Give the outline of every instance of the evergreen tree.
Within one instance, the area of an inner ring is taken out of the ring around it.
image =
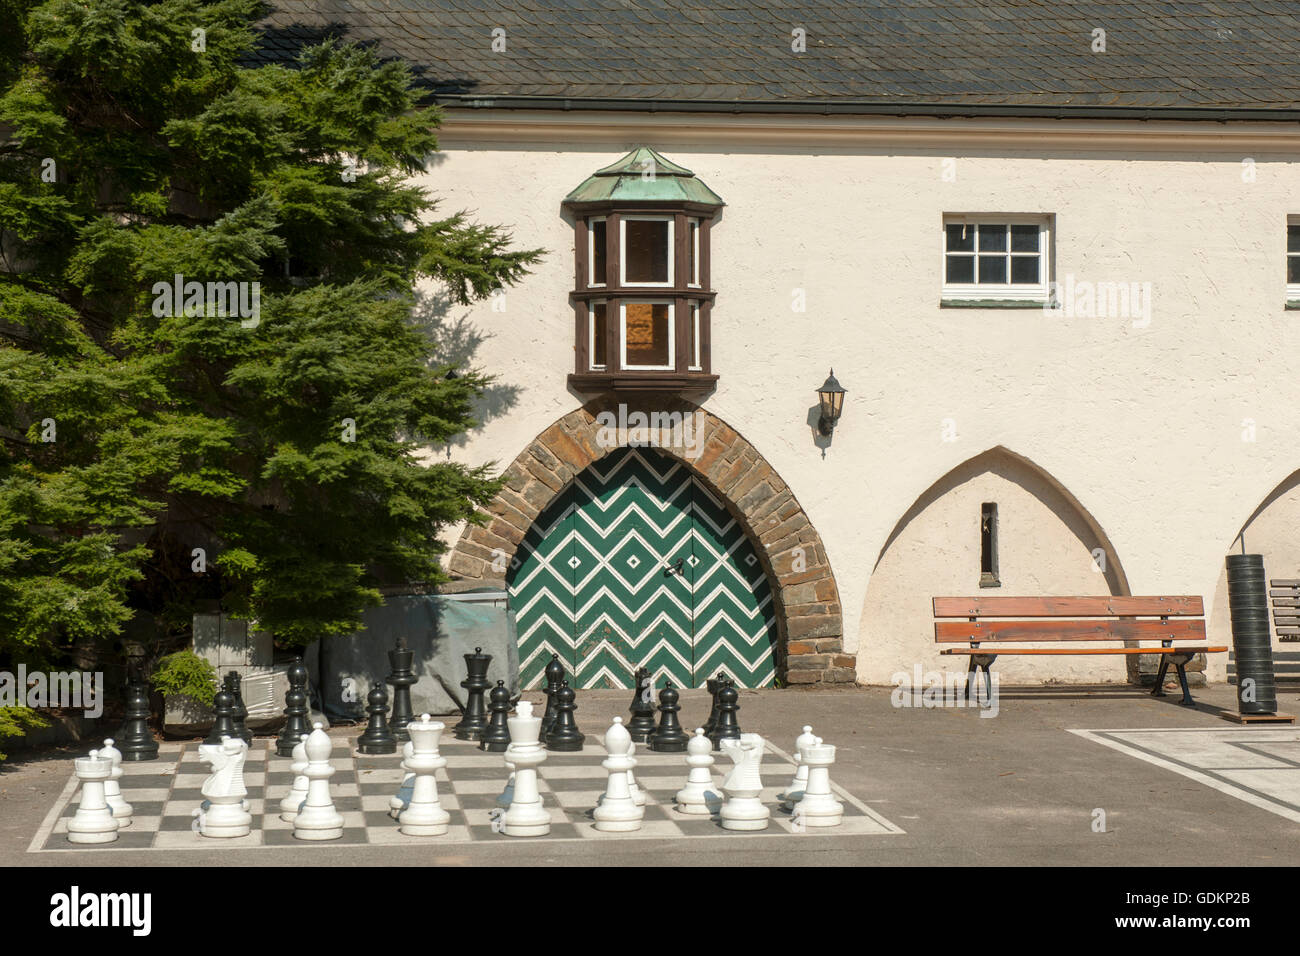
[[[412,182],[436,147],[437,110],[420,106],[408,69],[354,46],[330,41],[306,50],[294,65],[255,64],[257,0],[0,0],[0,202],[0,648],[40,661],[71,640],[113,638],[136,610],[186,624],[196,596],[220,593],[228,606],[290,644],[355,630],[382,582],[439,582],[439,529],[470,517],[499,487],[486,470],[435,460],[428,452],[472,426],[472,402],[490,378],[432,361],[436,346],[414,318],[417,282],[433,280],[453,302],[468,303],[520,278],[540,253],[512,249],[508,233],[439,211],[436,201]]]

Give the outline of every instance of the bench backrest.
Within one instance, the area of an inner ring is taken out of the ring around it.
[[[1204,604],[1200,596],[1188,596],[937,597],[932,600],[935,618],[960,618],[964,620],[939,620],[935,622],[936,643],[961,643],[973,641],[1059,641],[1174,640],[1205,639]],[[1028,618],[1045,618],[1049,620],[1024,620]]]
[[[1270,594],[1273,611],[1275,631],[1280,641],[1287,642],[1300,641],[1300,580],[1286,579],[1270,580]]]

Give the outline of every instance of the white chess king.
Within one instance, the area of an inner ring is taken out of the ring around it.
[[[765,741],[760,734],[745,733],[738,739],[722,739],[721,747],[734,762],[735,766],[723,782],[722,787],[728,798],[720,810],[721,827],[730,830],[751,831],[767,829],[771,811],[760,800],[763,787],[761,776],[761,761],[765,748]]]
[[[520,701],[515,715],[507,719],[511,742],[505,752],[505,763],[514,766],[514,786],[511,802],[502,819],[502,832],[509,836],[540,836],[550,833],[550,815],[544,806],[538,790],[537,767],[546,759],[547,753],[539,742],[541,718],[533,716],[531,702]]]
[[[200,744],[198,750],[200,761],[213,767],[213,772],[202,785],[201,792],[207,799],[200,810],[194,811],[200,822],[199,831],[202,836],[212,838],[231,838],[247,836],[251,833],[252,818],[245,798],[247,794],[243,779],[243,768],[248,752],[248,745],[242,738],[223,735],[219,744]]]

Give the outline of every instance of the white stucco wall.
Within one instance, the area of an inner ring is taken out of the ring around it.
[[[1290,157],[1233,144],[1230,129],[1216,149],[1099,145],[1094,149],[993,141],[944,149],[869,142],[832,147],[711,145],[705,129],[691,143],[665,144],[654,129],[630,129],[620,143],[475,147],[472,134],[444,137],[445,152],[423,181],[445,204],[511,229],[516,245],[548,248],[546,261],[508,294],[504,313],[483,304],[450,312],[485,334],[473,361],[518,391],[515,407],[493,417],[453,454],[468,463],[494,459],[503,467],[538,433],[582,402],[565,385],[573,366],[573,230],[561,216],[561,198],[589,174],[644,142],[691,169],[729,203],[713,232],[713,369],[722,378],[704,405],[747,437],[789,484],[822,537],[842,597],[846,651],[858,653],[860,679],[893,671],[894,645],[862,639],[870,576],[890,531],[924,491],[957,465],[999,444],[1031,460],[1058,481],[1090,513],[1118,551],[1132,594],[1202,593],[1213,605],[1225,548],[1268,492],[1300,465],[1300,387],[1293,367],[1300,343],[1300,314],[1283,311],[1286,213],[1300,211],[1300,170]],[[1037,310],[940,309],[940,224],[945,212],[1053,213],[1056,279],[1153,283],[1150,325],[1135,328],[1133,319],[1048,316]],[[817,388],[831,365],[848,392],[843,417],[824,458],[807,423]],[[976,592],[974,580],[937,567],[924,595]],[[1022,583],[1087,592],[1090,578],[1056,574]],[[1069,669],[1081,679],[1114,679],[1118,658]],[[795,288],[806,290],[807,312],[790,310]],[[1254,159],[1255,181],[1242,181],[1245,155]],[[956,440],[943,441],[943,419],[955,421]],[[956,179],[944,181],[944,159],[955,157]],[[943,532],[930,528],[919,540],[938,545]],[[1254,421],[1254,441],[1243,441],[1243,419]],[[1013,530],[1005,527],[1002,547],[1013,547]]]

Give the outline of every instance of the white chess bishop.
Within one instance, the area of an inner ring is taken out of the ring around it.
[[[715,790],[711,769],[714,763],[712,752],[712,742],[705,736],[703,728],[696,728],[694,736],[688,742],[686,759],[689,769],[685,787],[675,794],[676,810],[686,814],[709,815],[718,811],[722,798]]]
[[[306,746],[308,735],[300,733],[300,738],[292,750],[290,770],[295,776],[290,790],[280,803],[280,819],[286,822],[292,822],[306,799],[308,791],[308,779],[304,773],[307,765]]]
[[[92,750],[87,758],[79,758],[74,761],[75,774],[81,785],[78,809],[67,825],[68,839],[71,843],[86,844],[101,844],[117,840],[119,825],[105,799],[105,782],[111,777],[112,765],[110,760],[101,758],[98,750]]]
[[[633,744],[629,733],[623,725],[621,717],[615,717],[614,722],[605,735],[605,746],[609,756],[601,764],[608,772],[607,789],[594,812],[595,828],[603,832],[626,832],[640,829],[645,810],[638,805],[630,790],[631,771],[635,765],[635,759],[631,756]]]
[[[501,819],[503,832],[509,836],[540,836],[550,833],[550,814],[544,807],[538,788],[537,768],[546,759],[547,753],[539,742],[541,718],[533,716],[531,702],[519,701],[515,715],[507,719],[511,741],[504,755],[506,764],[514,767],[514,783],[511,802]]]
[[[729,830],[752,831],[767,829],[770,817],[770,809],[762,804],[760,799],[763,787],[761,776],[761,761],[766,743],[760,734],[745,733],[738,739],[723,739],[720,746],[736,764],[721,785],[727,797],[719,813],[722,827]]]
[[[794,805],[801,799],[805,790],[808,777],[808,767],[804,761],[804,757],[807,747],[814,745],[818,739],[812,734],[812,726],[805,725],[802,729],[802,733],[796,738],[794,759],[797,767],[796,772],[791,782],[779,797],[783,808],[787,810],[793,810]]]
[[[803,796],[794,807],[793,821],[807,827],[827,827],[839,825],[843,817],[843,806],[832,794],[829,776],[829,767],[834,764],[836,748],[832,745],[825,744],[821,738],[816,738],[814,744],[805,749],[804,762],[808,767],[808,780]]]
[[[423,714],[420,720],[410,722],[406,728],[411,738],[411,754],[402,762],[402,767],[415,775],[409,804],[399,815],[400,830],[403,834],[413,836],[435,836],[447,834],[450,814],[440,806],[435,773],[447,764],[447,759],[439,754],[439,739],[445,728],[444,723],[431,720],[430,714]]]
[[[199,822],[199,831],[202,836],[212,838],[231,838],[247,836],[251,833],[252,815],[248,812],[247,793],[243,778],[243,768],[248,752],[248,745],[242,738],[223,735],[219,744],[200,744],[198,750],[200,761],[213,767],[213,772],[202,785],[201,792],[207,799],[200,809],[193,811]]]
[[[335,771],[329,760],[333,744],[318,721],[305,743],[305,754],[307,761],[304,773],[308,780],[308,794],[293,821],[293,834],[295,838],[310,841],[324,841],[342,838],[344,821],[333,805],[329,787],[329,778]]]
[[[107,738],[99,752],[101,759],[108,759],[113,767],[110,777],[105,783],[105,798],[120,829],[129,827],[132,822],[133,809],[121,794],[120,781],[123,775],[122,762],[123,758],[121,752],[115,747],[113,738]]]

